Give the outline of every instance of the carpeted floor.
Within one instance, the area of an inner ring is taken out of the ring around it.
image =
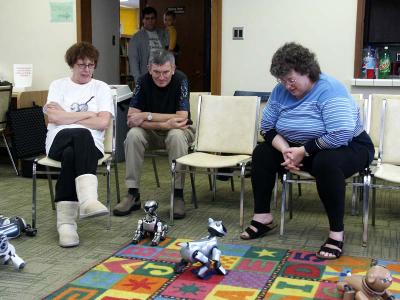
[[[339,260],[330,261],[318,259],[313,252],[298,250],[287,250],[272,248],[253,247],[248,245],[219,244],[219,248],[222,252],[221,263],[228,273],[224,276],[210,271],[204,280],[195,276],[200,264],[190,265],[180,274],[174,274],[174,264],[180,261],[179,244],[188,240],[169,238],[156,247],[150,246],[148,241],[140,245],[128,245],[103,262],[45,298],[46,300],[55,299],[196,299],[287,299],[286,297],[295,295],[301,299],[321,299],[330,300],[343,298],[343,293],[336,288],[336,282],[341,281],[349,272],[353,275],[363,275],[373,262],[382,264],[382,260],[372,261],[366,258],[343,256]],[[397,298],[400,297],[400,261],[386,261],[385,264],[392,274],[394,281],[390,288],[390,292]]]
[[[39,299],[54,291],[108,257],[131,240],[137,221],[144,213],[139,211],[125,217],[112,217],[111,229],[107,230],[107,217],[78,221],[78,231],[81,242],[80,246],[72,249],[64,249],[58,246],[58,240],[55,224],[55,213],[51,208],[47,180],[41,179],[38,183],[38,235],[33,238],[23,236],[11,241],[18,253],[27,263],[26,268],[20,272],[16,271],[10,266],[0,266],[0,299]],[[185,196],[187,203],[187,217],[182,220],[177,220],[168,233],[168,237],[195,239],[205,235],[208,217],[223,220],[228,230],[228,234],[222,242],[228,244],[316,251],[326,238],[328,226],[326,217],[313,185],[304,185],[302,196],[294,202],[294,218],[286,223],[284,236],[280,237],[278,231],[272,232],[264,238],[253,241],[242,241],[239,237],[239,183],[236,179],[236,189],[233,193],[228,182],[218,182],[217,199],[214,203],[208,187],[208,181],[206,175],[197,175],[196,180],[199,207],[196,211],[190,201],[190,189],[186,187]],[[346,255],[397,260],[400,256],[399,244],[400,240],[400,204],[398,200],[399,193],[386,191],[377,193],[377,222],[375,227],[370,226],[369,244],[366,248],[361,247],[362,221],[360,216],[350,216],[350,198],[351,192],[349,188],[345,214],[346,237],[344,251]],[[14,174],[7,156],[3,154],[0,158],[0,213],[9,216],[18,215],[31,222],[32,179],[19,177]],[[170,177],[167,161],[165,157],[157,159],[162,187],[157,189],[150,161],[146,161],[141,184],[141,197],[144,200],[154,199],[160,202],[159,214],[163,219],[168,220]],[[245,210],[245,220],[250,220],[253,208],[250,179],[246,179]],[[124,163],[119,163],[119,175],[122,195],[126,193],[124,182]],[[105,199],[105,178],[99,175],[99,192],[101,199]],[[114,184],[113,186],[113,206],[116,202]],[[274,210],[275,219],[279,219],[279,210]]]

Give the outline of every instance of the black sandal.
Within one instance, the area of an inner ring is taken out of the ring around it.
[[[338,241],[328,237],[328,238],[325,242],[320,248],[316,255],[318,258],[326,260],[332,260],[340,258],[342,254],[343,245],[344,245],[343,241]],[[334,255],[335,256],[331,256],[321,255],[320,252],[327,252],[325,253],[330,254]],[[331,247],[326,246],[327,244],[335,246],[339,248],[340,249],[329,248]]]
[[[249,235],[248,237],[244,237],[240,234],[240,238],[244,240],[249,240],[259,238],[264,236],[270,231],[277,227],[277,223],[276,225],[272,220],[269,224],[264,224],[254,220],[252,220],[250,224],[257,229],[257,232],[252,229],[253,228],[247,227],[244,231]]]

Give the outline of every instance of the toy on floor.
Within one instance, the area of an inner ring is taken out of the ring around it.
[[[21,232],[22,232],[29,236],[35,236],[37,232],[36,229],[32,229],[30,225],[26,223],[24,219],[16,216],[10,218],[2,215],[0,215],[0,234],[5,234],[7,237],[11,239],[20,236]]]
[[[16,253],[15,247],[11,244],[9,243],[8,238],[5,234],[1,234],[0,237],[0,262],[5,265],[9,263],[10,259],[14,265],[17,270],[21,270],[25,267],[25,263],[24,260],[19,257]]]
[[[165,240],[166,235],[168,231],[168,226],[162,223],[161,219],[157,216],[156,211],[158,207],[158,203],[154,200],[146,201],[144,206],[144,210],[146,214],[144,218],[138,220],[138,225],[133,238],[132,243],[136,244],[146,237],[151,236],[153,237],[151,243],[152,246],[158,246],[159,242]]]
[[[387,290],[392,283],[392,277],[388,269],[383,266],[377,265],[370,268],[367,272],[365,276],[357,275],[351,276],[353,275],[346,276],[343,281],[337,283],[337,288],[342,291],[344,291],[343,300],[350,300],[354,299],[361,300],[395,299],[388,290]]]
[[[201,239],[190,242],[180,243],[181,248],[180,253],[182,258],[180,262],[175,265],[174,271],[177,273],[182,273],[185,267],[190,263],[200,262],[202,265],[197,272],[197,276],[202,279],[214,271],[222,275],[228,274],[221,264],[221,252],[218,248],[218,237],[222,237],[226,235],[227,231],[225,227],[222,223],[222,221],[214,221],[211,217],[208,220],[208,229],[209,235]]]

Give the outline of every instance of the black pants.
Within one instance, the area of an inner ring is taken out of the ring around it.
[[[96,174],[98,159],[104,156],[96,147],[92,135],[88,129],[78,128],[74,128],[72,129],[64,129],[58,132],[50,148],[48,156],[52,159],[57,160],[61,162],[61,170],[56,185],[55,201],[78,201],[76,191],[75,182],[75,178],[84,174]]]
[[[334,149],[323,150],[314,155],[309,157],[305,157],[301,169],[310,173],[316,178],[317,191],[327,213],[331,231],[344,231],[344,226],[343,222],[344,214],[345,190],[345,179],[367,167],[370,161],[370,156],[367,147],[360,146],[354,147],[350,145]],[[254,209],[254,213],[270,213],[270,204],[272,191],[274,187],[276,172],[283,172],[283,168],[280,165],[283,161],[282,153],[277,150],[269,143],[261,143],[255,149],[253,153],[252,164],[252,185],[255,204]]]

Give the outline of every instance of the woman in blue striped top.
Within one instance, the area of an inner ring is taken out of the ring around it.
[[[254,215],[250,225],[241,235],[241,239],[252,239],[261,237],[276,227],[270,208],[270,201],[275,179],[276,172],[287,170],[304,170],[310,172],[316,179],[317,189],[328,216],[330,230],[328,238],[316,255],[323,259],[336,259],[342,254],[344,227],[343,223],[345,192],[345,179],[367,167],[373,158],[374,148],[371,140],[364,130],[357,105],[343,85],[335,79],[321,72],[314,54],[304,47],[295,43],[288,43],[277,50],[272,59],[270,71],[279,83],[272,92],[262,116],[261,129],[265,142],[258,145],[253,152],[252,173],[252,181],[254,200]]]

